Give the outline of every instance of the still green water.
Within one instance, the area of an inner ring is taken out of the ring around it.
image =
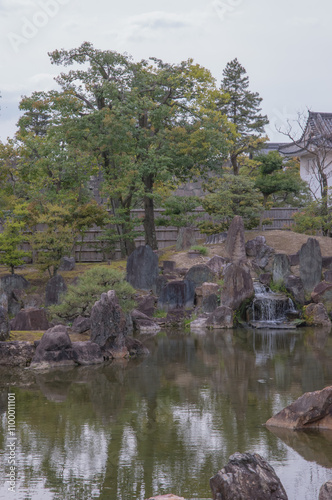
[[[156,494],[174,493],[187,499],[210,498],[209,478],[227,463],[230,455],[237,451],[259,452],[273,466],[286,489],[290,500],[317,500],[320,486],[332,477],[332,433],[282,431],[274,434],[262,425],[268,418],[305,392],[319,389],[332,384],[332,339],[330,331],[309,329],[285,332],[242,330],[198,334],[175,332],[162,333],[145,342],[152,353],[144,359],[115,362],[108,365],[57,370],[39,373],[28,370],[1,369],[0,374],[0,440],[2,477],[0,488],[0,499],[64,500],[73,499],[142,500]],[[7,392],[15,392],[16,416],[16,493],[9,492],[5,474],[8,470]]]

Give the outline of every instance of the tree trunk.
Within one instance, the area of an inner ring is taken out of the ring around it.
[[[239,175],[239,167],[237,159],[237,155],[231,155],[231,157],[230,157],[233,170],[234,175]]]
[[[145,193],[143,201],[144,203],[144,219],[143,223],[145,234],[145,244],[150,246],[154,250],[158,249],[157,241],[156,236],[154,214],[154,204],[152,195],[153,189],[153,176],[154,175],[150,174],[144,177],[143,180],[145,187]]]

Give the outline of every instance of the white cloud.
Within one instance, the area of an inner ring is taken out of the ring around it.
[[[299,27],[303,26],[303,27],[316,25],[319,23],[319,19],[315,17],[294,17],[287,20],[288,24],[295,27]]]

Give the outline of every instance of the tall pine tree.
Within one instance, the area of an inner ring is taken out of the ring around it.
[[[239,164],[238,160],[240,155],[246,153],[250,153],[257,149],[264,140],[262,136],[264,132],[264,126],[268,124],[268,119],[266,115],[259,114],[261,110],[260,106],[262,99],[257,92],[252,92],[248,89],[249,85],[249,79],[244,68],[236,58],[227,64],[223,72],[223,77],[220,89],[224,94],[224,99],[218,106],[221,112],[227,116],[228,120],[234,124],[237,135],[230,150],[230,159],[234,174],[239,175]]]

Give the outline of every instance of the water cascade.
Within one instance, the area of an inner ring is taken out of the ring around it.
[[[296,327],[288,319],[288,314],[295,314],[296,310],[292,300],[284,294],[280,293],[276,293],[266,286],[258,282],[254,283],[255,297],[253,301],[249,312],[250,320],[250,324],[256,328],[284,328],[291,329]]]

